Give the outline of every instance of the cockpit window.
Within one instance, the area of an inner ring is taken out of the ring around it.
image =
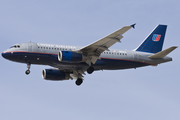
[[[13,45],[15,46],[11,46],[10,48],[20,48],[20,45]]]

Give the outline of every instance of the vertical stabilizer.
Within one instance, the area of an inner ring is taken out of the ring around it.
[[[162,49],[165,36],[167,25],[158,25],[150,34],[140,45],[136,50],[137,51],[145,52],[154,53],[160,52]]]

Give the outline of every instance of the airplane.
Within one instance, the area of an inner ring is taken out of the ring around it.
[[[135,28],[135,24],[129,26],[125,26],[109,35],[84,47],[63,45],[48,44],[40,43],[32,43],[34,42],[16,44],[6,50],[2,52],[2,56],[7,59],[11,61],[23,63],[27,64],[28,69],[24,72],[28,75],[30,72],[30,68],[31,64],[46,65],[54,67],[50,69],[44,69],[42,72],[42,77],[46,80],[58,81],[67,80],[72,79],[70,80],[76,79],[75,83],[79,86],[83,83],[85,72],[91,75],[94,71],[101,70],[118,70],[134,68],[142,67],[151,65],[152,66],[156,66],[161,63],[172,61],[172,58],[167,56],[172,51],[177,48],[177,46],[173,46],[164,50],[162,50],[164,40],[166,31],[167,25],[163,25],[159,24],[154,29],[137,48],[131,51],[123,50],[109,49],[114,43],[120,42],[123,37],[122,35],[130,29]]]

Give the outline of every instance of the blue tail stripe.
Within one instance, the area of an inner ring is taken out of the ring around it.
[[[165,36],[167,25],[158,25],[151,33],[144,41],[136,50],[137,51],[145,52],[154,53],[160,52],[162,49]]]

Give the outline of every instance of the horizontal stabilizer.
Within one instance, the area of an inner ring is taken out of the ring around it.
[[[171,47],[159,52],[148,57],[154,59],[161,58],[165,57],[167,55],[175,49],[178,47],[176,46],[172,46],[174,47]]]

